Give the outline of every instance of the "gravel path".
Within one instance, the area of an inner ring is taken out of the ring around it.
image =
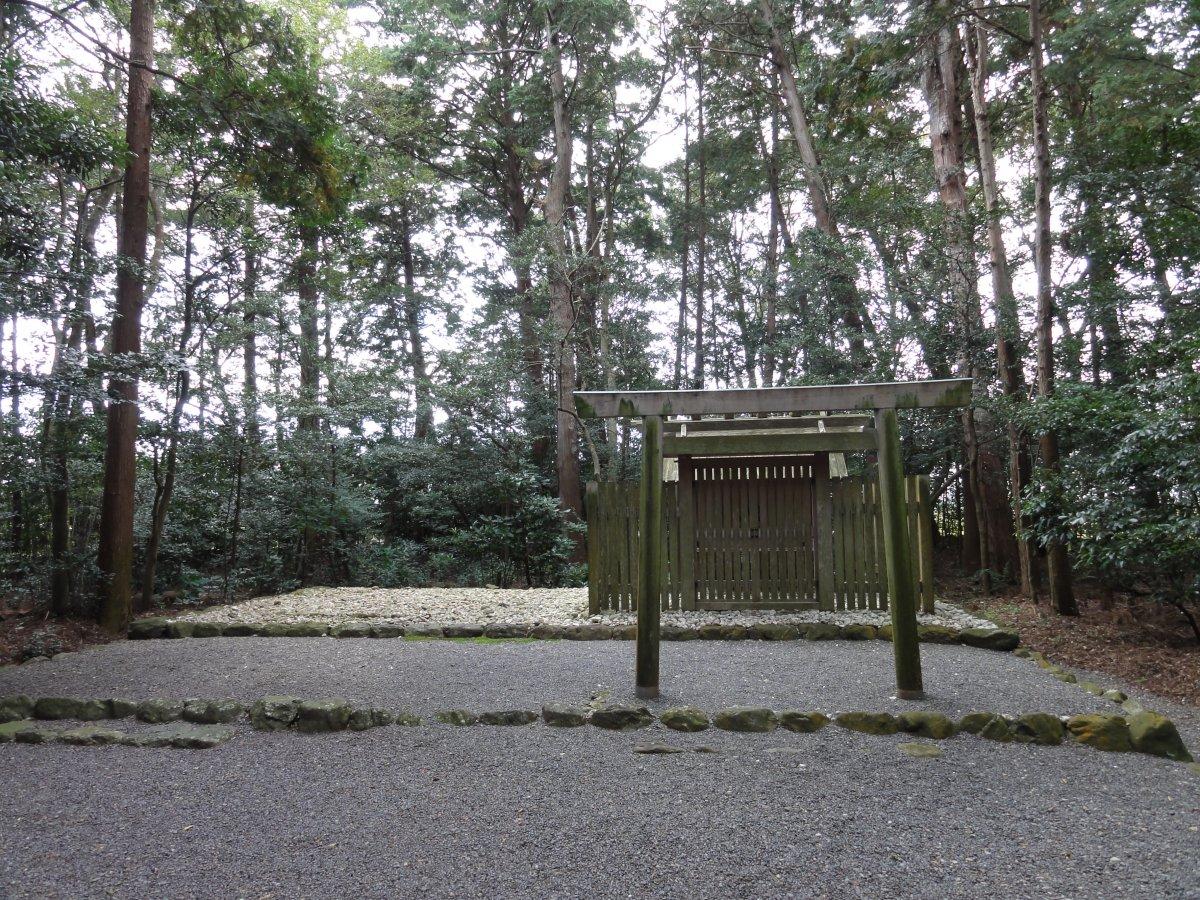
[[[192,621],[228,623],[308,622],[337,623],[360,620],[397,622],[409,625],[432,624],[577,624],[588,621],[631,625],[636,619],[635,613],[615,611],[588,618],[586,588],[529,589],[469,588],[326,588],[316,587],[281,595],[260,597],[235,604],[212,607],[177,617]],[[883,624],[889,620],[887,613],[875,611],[832,612],[815,611],[787,612],[767,610],[755,611],[664,613],[663,624],[748,624],[766,622],[788,623],[826,621],[842,624],[856,623]],[[920,622],[962,628],[992,625],[952,605],[937,603],[935,615],[919,615]]]
[[[61,694],[94,697],[231,697],[248,701],[273,692],[309,697],[341,697],[360,702],[411,708],[420,713],[455,706],[480,709],[522,706],[537,709],[545,700],[585,700],[598,690],[610,690],[612,701],[632,700],[634,645],[628,641],[548,641],[481,644],[435,641],[317,638],[238,638],[119,642],[0,671],[0,693]],[[894,689],[892,646],[883,641],[777,642],[690,641],[662,644],[662,696],[653,706],[688,703],[707,708],[737,704],[803,708],[889,710],[912,707],[891,697]],[[1054,679],[1028,661],[1006,654],[955,645],[921,645],[928,707],[956,715],[979,709],[1005,713],[1117,711],[1114,705]]]
[[[1106,754],[1075,746],[1052,748],[996,744],[966,736],[942,743],[946,755],[930,760],[906,758],[894,747],[902,738],[865,737],[831,727],[815,735],[654,735],[679,747],[710,746],[717,753],[642,757],[630,749],[652,735],[535,727],[507,729],[431,727],[324,736],[247,734],[213,751],[0,745],[6,788],[0,797],[0,894],[7,897],[650,897],[1095,897],[1182,898],[1200,895],[1200,779],[1184,766],[1138,755]]]

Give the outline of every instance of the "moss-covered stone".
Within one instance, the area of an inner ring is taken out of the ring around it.
[[[235,733],[233,729],[224,725],[185,723],[168,723],[153,726],[143,731],[124,735],[120,743],[130,746],[141,747],[171,747],[183,749],[208,749],[226,742],[234,737]]]
[[[341,699],[325,699],[323,700],[305,700],[299,703],[293,725],[296,730],[305,733],[319,733],[346,730],[352,710],[350,703]]]
[[[1044,745],[1058,745],[1062,743],[1064,735],[1064,725],[1057,716],[1046,713],[1035,712],[1021,715],[1016,720],[1012,727],[1013,736],[1016,741]]]
[[[710,728],[710,720],[706,712],[695,707],[684,706],[667,709],[659,715],[659,720],[663,725],[673,730],[684,732],[698,732]]]
[[[441,626],[433,625],[420,625],[406,627],[404,633],[404,638],[412,640],[435,639],[444,638],[444,633]]]
[[[300,703],[299,698],[287,696],[273,695],[264,697],[253,704],[250,709],[249,714],[252,727],[258,730],[269,731],[279,731],[287,729],[295,721]]]
[[[121,743],[125,736],[123,732],[101,726],[84,726],[60,732],[56,737],[59,742],[73,745],[86,746],[94,746],[109,745]]]
[[[919,624],[918,629],[918,639],[923,642],[941,644],[953,644],[959,642],[959,631],[951,627],[933,624]]]
[[[835,719],[838,725],[849,730],[866,734],[881,735],[896,734],[899,730],[899,722],[895,717],[887,713],[879,712],[851,711],[838,714]]]
[[[753,636],[761,640],[774,641],[788,641],[797,639],[800,631],[794,626],[778,623],[761,623],[751,629]]]
[[[876,638],[883,641],[892,642],[893,638],[893,627],[889,624],[885,624],[878,627],[876,633]]]
[[[1130,716],[1135,715],[1145,710],[1145,707],[1138,701],[1132,698],[1128,698],[1120,704],[1123,711]]]
[[[435,717],[437,721],[443,724],[458,726],[469,726],[477,724],[479,720],[478,715],[470,711],[461,709],[448,709],[435,712]]]
[[[122,698],[112,698],[106,701],[108,703],[111,717],[116,719],[136,716],[137,709],[140,702]]]
[[[1122,704],[1128,699],[1125,693],[1117,689],[1107,689],[1101,694],[1102,698],[1118,704]]]
[[[841,629],[837,624],[826,622],[814,622],[809,624],[804,638],[811,641],[832,640],[841,638]]]
[[[1104,689],[1094,682],[1088,681],[1078,681],[1077,684],[1081,689],[1094,696],[1098,697],[1103,695]]]
[[[93,721],[111,718],[111,708],[107,700],[100,700],[64,697],[46,697],[37,699],[34,705],[35,718],[52,720],[65,719],[74,719],[86,721]]]
[[[992,740],[1003,742],[1011,741],[1013,737],[1012,724],[1003,716],[988,712],[974,712],[963,716],[958,722],[958,731],[977,735]]]
[[[813,733],[828,725],[829,717],[819,711],[804,711],[788,710],[779,713],[779,725],[786,730],[797,733]]]
[[[190,699],[185,701],[182,713],[182,718],[192,723],[205,724],[223,724],[235,721],[245,712],[245,706],[236,700],[228,699],[206,700]]]
[[[1083,714],[1070,717],[1065,725],[1075,740],[1099,750],[1115,752],[1131,752],[1133,747],[1127,722],[1122,716],[1100,714]]]
[[[445,625],[442,629],[443,636],[447,638],[466,638],[479,637],[483,636],[483,627],[479,625],[461,624]]]
[[[585,707],[577,705],[559,702],[550,702],[543,705],[542,710],[542,717],[547,725],[555,727],[577,727],[585,725],[590,711]]]
[[[0,723],[0,744],[14,742],[16,738],[16,734],[26,728],[35,726],[37,724],[28,719],[17,719]]]
[[[1072,684],[1077,683],[1077,677],[1073,674],[1061,670],[1053,673],[1053,677],[1065,683]]]
[[[378,639],[394,639],[403,637],[405,632],[404,626],[396,623],[378,623],[372,626],[371,632],[371,636]]]
[[[1019,635],[1011,630],[978,627],[965,629],[958,634],[960,642],[969,646],[998,651],[1010,651],[1016,649],[1020,642]]]
[[[919,735],[930,738],[941,739],[952,737],[956,731],[955,723],[943,714],[928,710],[909,710],[900,714],[898,718],[900,729],[905,732]]]
[[[874,640],[877,636],[877,628],[873,625],[862,623],[852,623],[843,626],[841,630],[843,639],[850,640]]]
[[[374,713],[374,709],[370,707],[356,707],[352,709],[347,725],[348,729],[352,731],[364,731],[377,726],[377,722]]]
[[[222,636],[229,637],[247,637],[256,636],[260,634],[261,625],[257,623],[234,622],[224,625]]]
[[[169,623],[167,631],[167,637],[174,639],[192,638],[194,635],[196,623],[189,620],[176,620]]]
[[[12,695],[0,698],[0,723],[15,721],[31,718],[34,713],[34,702],[28,695]]]
[[[943,755],[943,751],[937,745],[926,743],[914,742],[898,743],[897,748],[906,755],[915,758],[936,758]]]
[[[588,641],[595,641],[610,640],[614,638],[614,633],[612,627],[596,624],[570,626],[565,632],[564,637],[569,640]]]
[[[381,722],[380,724],[393,724],[403,727],[416,727],[422,725],[422,719],[410,711],[404,710],[395,712],[393,721],[385,723]]]
[[[699,639],[698,629],[690,626],[668,625],[663,625],[660,630],[660,636],[663,641],[690,641]]]
[[[224,636],[226,627],[223,623],[215,622],[196,622],[192,630],[192,637],[197,638],[214,638]]]
[[[35,724],[30,724],[15,732],[14,739],[16,743],[33,744],[42,744],[55,741],[61,732],[57,729],[47,727]]]
[[[159,639],[168,637],[169,621],[164,617],[153,617],[136,620],[129,625],[128,636],[130,640],[149,639]]]
[[[337,625],[331,628],[329,632],[330,636],[338,638],[349,638],[353,639],[362,638],[368,638],[372,637],[373,631],[373,625],[365,622],[350,622]]]
[[[511,709],[507,710],[496,710],[483,712],[479,718],[480,724],[496,726],[519,726],[531,724],[539,719],[538,713],[530,710],[520,709]]]
[[[1027,648],[1019,647],[1011,652],[1013,655],[1019,658],[1032,658],[1034,652]]]
[[[151,699],[139,702],[137,709],[137,718],[141,721],[152,724],[158,724],[176,721],[182,717],[185,704],[183,700],[157,699]]]
[[[1182,740],[1174,723],[1166,717],[1152,711],[1142,711],[1130,717],[1128,727],[1133,749],[1139,752],[1183,762],[1192,762],[1192,757]]]
[[[649,726],[655,718],[646,707],[642,706],[623,704],[615,704],[610,706],[601,706],[593,711],[590,720],[593,725],[607,729],[625,731],[643,728]]]
[[[707,623],[696,629],[697,637],[702,640],[721,640],[723,636],[722,626],[714,623]]]
[[[767,733],[775,730],[778,725],[778,716],[771,710],[766,708],[738,706],[717,711],[714,715],[712,721],[717,728],[728,731],[752,733]]]
[[[527,624],[513,623],[495,623],[484,626],[483,636],[491,638],[500,639],[527,638],[531,635],[531,626]]]

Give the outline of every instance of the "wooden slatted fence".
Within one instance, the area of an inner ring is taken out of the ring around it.
[[[878,486],[873,478],[844,478],[823,482],[829,486],[828,512],[823,512],[818,495],[822,481],[812,467],[797,460],[708,460],[682,463],[682,481],[663,484],[664,577],[660,601],[662,609],[817,609],[821,598],[819,587],[823,567],[832,586],[825,607],[838,610],[887,610],[887,592]],[[631,482],[588,484],[589,610],[637,610],[638,485]],[[924,611],[933,612],[932,529],[927,483],[920,476],[906,478],[907,516],[915,577]],[[820,528],[821,515],[829,516],[828,528]],[[823,539],[831,546],[823,554],[818,548]],[[691,543],[690,557],[682,551]]]

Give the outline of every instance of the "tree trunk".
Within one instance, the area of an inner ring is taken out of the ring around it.
[[[864,302],[855,284],[842,243],[841,233],[829,199],[828,188],[820,163],[787,51],[775,22],[771,0],[759,0],[760,16],[768,31],[771,60],[781,85],[809,196],[811,210],[818,227],[828,240],[828,262],[830,285],[842,319],[848,330],[852,365],[857,372],[866,368]]]
[[[946,22],[933,35],[923,74],[922,85],[930,121],[930,136],[934,171],[941,203],[946,213],[945,243],[949,279],[958,331],[959,353],[957,364],[958,375],[978,380],[980,376],[978,337],[982,329],[972,245],[972,233],[965,187],[962,117],[958,91],[958,69],[962,56],[957,30]],[[987,500],[984,493],[975,408],[967,407],[962,413],[966,478],[975,527],[964,529],[965,538],[977,540],[978,548],[972,552],[964,547],[964,559],[977,559],[981,585],[985,594],[991,590]],[[947,11],[936,1],[931,8],[933,16],[943,21]]]
[[[414,385],[415,414],[414,429],[414,439],[423,442],[431,438],[433,427],[433,410],[423,341],[420,328],[420,301],[417,295],[415,280],[415,266],[411,238],[411,222],[409,210],[406,205],[402,212],[401,245],[405,303],[405,323],[409,341],[410,363]]]
[[[116,303],[112,328],[112,354],[115,362],[131,363],[140,352],[140,323],[143,304],[150,190],[151,106],[154,24],[154,0],[132,0],[130,27],[130,62],[128,75],[126,137],[128,153],[124,174],[122,209],[119,237]],[[112,634],[126,632],[130,618],[134,541],[133,534],[138,416],[138,381],[133,373],[116,373],[110,378],[100,539],[97,562],[100,574],[99,623]]]
[[[257,318],[258,258],[254,228],[256,212],[255,205],[251,199],[246,206],[246,220],[243,232],[244,249],[243,304],[242,312],[243,324],[242,348],[243,376],[243,402],[244,432],[251,456],[256,452],[261,440],[258,413],[257,364],[257,349],[256,336]],[[244,464],[247,453],[243,450],[239,452],[239,462]]]
[[[997,369],[1005,395],[1015,404],[1025,397],[1024,373],[1019,348],[1020,331],[1017,301],[1013,287],[1000,219],[999,192],[994,159],[987,94],[989,54],[987,30],[977,21],[966,28],[979,167],[987,217],[987,234],[995,320]],[[1017,552],[1021,592],[1026,596],[1036,600],[1040,583],[1032,542],[1022,536],[1025,526],[1021,504],[1031,479],[1031,464],[1027,437],[1010,416],[1008,424],[1010,501]]]
[[[683,171],[684,193],[681,223],[682,240],[681,273],[676,336],[674,376],[673,385],[676,390],[683,388],[686,369],[686,341],[687,331],[691,222],[691,160],[690,113],[687,107],[687,86],[686,57],[684,57],[685,70],[683,74],[684,96],[684,130]]]
[[[299,229],[301,249],[295,267],[300,323],[299,367],[300,371],[300,413],[298,417],[298,436],[302,442],[301,450],[305,461],[305,478],[311,478],[311,473],[307,472],[307,461],[313,457],[320,431],[321,418],[318,411],[320,384],[319,347],[320,337],[317,278],[317,261],[319,254],[319,234],[313,226],[301,225]],[[318,550],[318,535],[312,524],[305,524],[301,537],[302,544],[298,572],[301,582],[306,583],[312,578]]]
[[[704,61],[702,51],[697,51],[697,111],[698,115],[697,144],[698,207],[697,240],[697,267],[692,387],[698,390],[705,387],[704,319],[707,257],[707,149],[706,145]]]
[[[583,521],[583,504],[578,449],[578,430],[573,399],[576,377],[573,334],[575,325],[564,227],[565,209],[571,174],[572,141],[561,55],[560,37],[554,17],[556,10],[548,11],[550,82],[555,144],[555,161],[546,196],[545,207],[549,256],[548,263],[551,316],[555,329],[557,398],[555,414],[557,439],[556,462],[559,502],[574,521]],[[586,548],[581,536],[575,535],[574,561],[582,561],[586,555]]]
[[[144,612],[152,608],[159,552],[175,484],[182,413],[190,396],[190,372],[185,366],[177,373],[174,405],[167,425],[168,445],[164,463],[164,475],[161,483],[157,482],[152,508],[151,526],[144,553],[141,596],[136,611]],[[184,256],[183,260],[184,310],[177,348],[180,357],[184,357],[193,331],[197,283],[193,273],[194,227],[197,205],[193,193],[193,201],[189,206],[186,218]]]
[[[775,385],[776,367],[776,355],[775,344],[777,327],[778,295],[780,260],[781,204],[779,200],[779,160],[778,156],[779,122],[778,108],[772,97],[771,132],[771,145],[766,161],[767,178],[770,197],[769,223],[765,259],[764,291],[765,299],[763,363],[763,385],[769,387]]]
[[[1050,159],[1048,109],[1048,93],[1043,73],[1042,28],[1040,0],[1030,0],[1029,12],[1031,43],[1031,89],[1033,97],[1033,126],[1035,150],[1035,262],[1037,277],[1037,367],[1039,396],[1046,398],[1053,394],[1055,377],[1053,336],[1054,306],[1052,295],[1052,248],[1050,194]],[[1066,547],[1056,539],[1046,543],[1049,590],[1052,607],[1062,615],[1079,615],[1073,591],[1071,569]],[[1042,465],[1052,474],[1059,470],[1059,447],[1055,431],[1048,429],[1040,437],[1039,445]]]

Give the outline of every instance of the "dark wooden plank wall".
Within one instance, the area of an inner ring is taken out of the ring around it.
[[[796,609],[817,607],[820,555],[817,551],[817,506],[812,465],[795,460],[704,460],[693,462],[694,604],[697,609]],[[878,486],[872,477],[830,480],[833,606],[838,610],[887,610],[887,595]],[[638,535],[638,485],[631,483],[599,482],[588,485],[589,603],[590,610],[636,610]],[[663,484],[664,575],[660,607],[666,611],[684,608],[679,484]],[[919,594],[925,612],[933,610],[929,509],[920,506],[927,496],[915,475],[907,480],[908,518]]]

